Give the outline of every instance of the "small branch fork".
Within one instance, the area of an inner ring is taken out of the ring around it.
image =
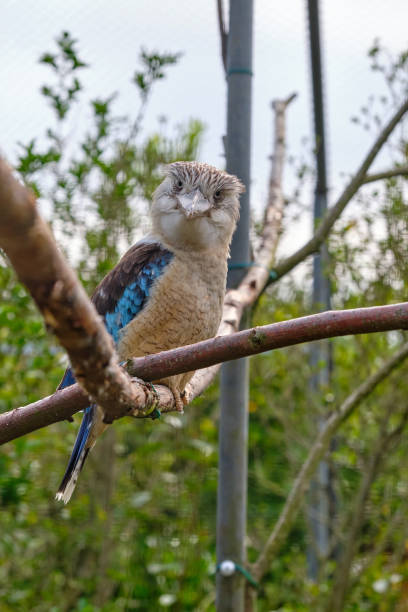
[[[408,165],[397,166],[393,168],[376,173],[366,175],[363,181],[364,184],[366,184],[378,181],[396,177],[401,176],[408,177]]]

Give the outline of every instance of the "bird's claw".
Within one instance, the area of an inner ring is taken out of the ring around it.
[[[154,420],[160,418],[161,414],[160,410],[156,407],[161,404],[160,403],[160,398],[159,394],[157,390],[153,384],[148,382],[145,382],[145,386],[146,384],[154,394],[154,398],[151,405],[149,412],[145,415]]]
[[[184,391],[182,392],[181,392],[177,389],[172,389],[173,394],[175,401],[175,407],[177,411],[181,414],[184,414],[184,407],[186,404]]]

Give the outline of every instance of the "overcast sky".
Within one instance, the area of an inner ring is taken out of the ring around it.
[[[226,88],[220,56],[216,14],[216,0],[98,0],[1,0],[0,7],[0,148],[12,162],[15,157],[17,143],[42,134],[50,122],[51,115],[39,92],[39,88],[49,77],[47,69],[38,64],[38,58],[44,51],[53,49],[53,40],[64,29],[69,30],[79,41],[80,54],[92,67],[81,75],[86,85],[86,98],[105,96],[114,91],[120,92],[115,108],[122,113],[134,113],[137,101],[130,79],[136,67],[140,47],[184,53],[178,65],[168,69],[168,78],[156,86],[146,118],[146,132],[157,127],[157,117],[164,114],[173,125],[192,117],[200,118],[207,126],[199,159],[223,167],[221,139],[225,129],[225,108]],[[350,172],[364,154],[373,138],[351,123],[350,119],[366,101],[370,93],[380,94],[385,88],[379,75],[370,72],[367,51],[376,36],[392,50],[397,51],[407,48],[407,3],[403,0],[344,0],[340,2],[325,0],[321,3],[327,119],[329,171],[333,194],[342,182],[341,171]],[[300,150],[302,138],[310,136],[312,123],[311,91],[307,33],[306,2],[302,0],[255,0],[252,165],[252,201],[258,209],[265,197],[268,172],[268,158],[271,148],[271,99],[298,92],[300,96],[289,111],[288,124],[289,150],[294,155]],[[89,113],[88,105],[84,104],[76,109],[75,131],[78,135],[85,129]]]

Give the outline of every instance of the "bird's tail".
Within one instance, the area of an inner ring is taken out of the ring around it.
[[[95,405],[90,405],[85,410],[84,415],[66,471],[55,498],[62,501],[67,504],[71,497],[77,482],[79,474],[83,466],[89,452],[93,445],[90,439],[90,434],[94,421]]]

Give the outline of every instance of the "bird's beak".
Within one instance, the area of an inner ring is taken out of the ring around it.
[[[196,217],[203,216],[210,210],[211,206],[210,202],[206,199],[198,188],[193,191],[189,193],[176,196],[178,202],[181,209],[188,219]]]

